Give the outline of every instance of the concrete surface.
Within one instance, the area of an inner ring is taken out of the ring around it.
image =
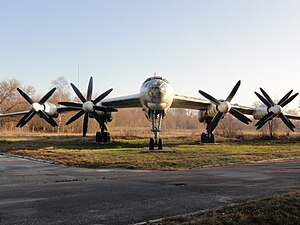
[[[0,224],[4,225],[11,224],[130,224],[191,212],[228,205],[281,192],[293,191],[300,188],[300,159],[244,165],[237,165],[177,171],[157,171],[123,170],[114,169],[110,170],[90,169],[61,166],[24,159],[0,155]]]

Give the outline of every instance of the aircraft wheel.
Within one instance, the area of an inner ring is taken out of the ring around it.
[[[208,138],[206,133],[202,133],[201,136],[201,143],[207,143],[208,142]]]
[[[111,137],[109,132],[107,132],[107,142],[111,143],[109,142],[111,142]]]
[[[211,143],[215,143],[215,141],[214,134],[210,134],[209,136],[208,134],[208,142]]]
[[[102,142],[103,137],[102,139],[102,133],[101,132],[97,132],[96,135],[96,142]]]
[[[103,142],[107,143],[108,141],[108,132],[104,132],[103,135]]]
[[[163,142],[161,138],[159,138],[158,145],[158,150],[162,150],[163,148]]]
[[[149,150],[154,150],[154,139],[152,138],[150,138],[150,141]]]

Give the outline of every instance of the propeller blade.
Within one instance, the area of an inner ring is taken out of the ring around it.
[[[106,112],[117,112],[118,110],[114,108],[107,107],[101,106],[94,106],[93,109],[96,110]]]
[[[96,104],[105,98],[113,89],[112,88],[103,93],[94,100],[93,103]]]
[[[290,97],[290,98],[283,102],[280,106],[283,107],[285,106],[293,100],[299,93],[295,93],[295,94]]]
[[[78,103],[68,102],[58,102],[58,104],[70,107],[73,107],[81,109],[83,105],[82,103]]]
[[[276,105],[275,104],[268,94],[261,88],[260,89],[265,98],[269,101],[272,106]]]
[[[27,121],[23,121],[25,122],[19,126],[22,127],[24,126],[35,116],[36,112],[32,112],[34,113],[30,115],[26,120]]]
[[[258,126],[261,122],[262,124],[262,120],[263,121],[270,117],[271,114],[275,114],[272,112],[270,112],[268,113],[259,120],[255,125],[256,126]]]
[[[33,104],[34,102],[26,93],[21,90],[22,89],[17,88],[18,92],[24,97],[29,104]]]
[[[270,102],[258,93],[256,91],[254,92],[257,96],[267,107],[271,107],[272,106]]]
[[[250,119],[243,114],[241,113],[237,110],[233,108],[232,107],[229,111],[232,115],[242,122],[246,124],[250,124],[248,123],[252,122]]]
[[[57,126],[58,126],[55,120],[46,113],[43,111],[39,111],[38,113],[40,117],[46,120],[50,125],[54,127]]]
[[[295,125],[282,113],[280,113],[279,116],[281,119],[285,124],[288,128],[294,132]]]
[[[107,130],[107,128],[105,124],[99,115],[94,111],[93,110],[92,114],[99,124],[101,129],[106,130]]]
[[[272,112],[270,112],[266,115],[255,124],[255,126],[257,126],[256,130],[257,128],[257,130],[261,128],[266,122],[270,120],[274,117],[274,113]]]
[[[83,110],[81,110],[77,113],[66,122],[66,125],[70,124],[76,120],[84,114],[86,112]]]
[[[87,137],[86,136],[88,125],[89,113],[85,113],[84,117],[83,126],[83,137]]]
[[[93,77],[90,77],[89,84],[88,83],[87,97],[87,101],[91,101],[93,89]]]
[[[231,92],[226,99],[226,101],[230,102],[235,95],[238,89],[241,84],[241,81],[239,80],[234,87]]]
[[[39,104],[43,104],[52,96],[56,89],[57,88],[54,88],[51,90],[45,95],[44,96],[39,102]]]
[[[71,85],[74,91],[79,98],[83,103],[87,101],[86,100],[84,96],[82,94],[72,82]]]
[[[293,90],[290,91],[276,104],[280,105],[284,102],[286,101],[293,91]]]
[[[215,104],[218,105],[220,104],[220,101],[216,99],[210,95],[206,93],[203,91],[199,90],[199,93],[206,98]]]
[[[208,133],[212,133],[213,131],[216,127],[221,118],[222,118],[223,114],[223,113],[219,111],[216,115],[212,120],[210,124],[208,125],[207,129]]]
[[[30,112],[26,113],[18,123],[16,126],[17,127],[23,127],[35,114],[35,112],[33,111],[28,111]]]

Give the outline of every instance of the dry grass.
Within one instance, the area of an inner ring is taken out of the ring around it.
[[[84,167],[107,168],[128,168],[132,169],[136,168],[143,169],[183,169],[200,167],[208,165],[221,165],[231,163],[244,163],[263,160],[296,157],[300,157],[300,145],[297,141],[277,140],[263,140],[265,141],[254,140],[222,142],[217,144],[210,144],[202,145],[197,142],[197,138],[191,137],[174,137],[165,138],[165,146],[173,150],[173,152],[153,152],[145,151],[145,148],[148,144],[148,139],[141,137],[129,139],[114,139],[112,144],[106,145],[95,143],[93,137],[84,139],[79,135],[51,135],[47,136],[39,134],[34,136],[30,135],[18,135],[4,134],[0,139],[0,152],[4,152],[55,161],[57,163],[67,165],[75,165]]]
[[[300,224],[300,190],[295,192],[293,192],[277,195],[259,200],[247,202],[239,205],[229,206],[216,210],[211,210],[204,212],[195,213],[187,215],[168,218],[158,222],[152,223],[147,223],[150,225],[195,225],[193,224],[218,225],[222,224],[231,225],[246,225],[250,224],[263,225],[296,225]]]

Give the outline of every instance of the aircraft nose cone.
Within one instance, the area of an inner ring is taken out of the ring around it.
[[[161,99],[165,96],[166,92],[166,88],[163,86],[161,82],[157,82],[153,84],[150,89],[149,94],[152,99]]]
[[[152,89],[149,93],[150,97],[154,99],[159,99],[163,98],[165,94],[165,90],[161,89],[163,88],[156,87]]]

